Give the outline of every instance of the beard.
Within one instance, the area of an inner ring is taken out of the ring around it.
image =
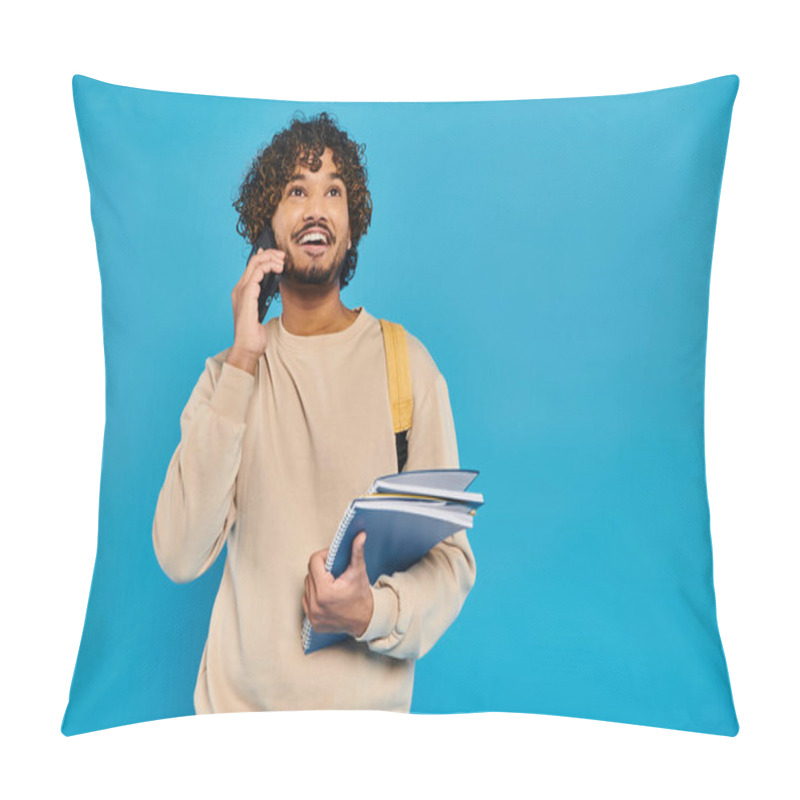
[[[338,279],[345,262],[347,251],[334,253],[331,263],[327,267],[317,259],[312,259],[310,266],[299,268],[287,249],[281,279],[288,279],[295,283],[304,285],[317,286],[327,285]]]

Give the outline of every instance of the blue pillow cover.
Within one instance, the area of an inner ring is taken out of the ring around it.
[[[142,721],[192,714],[194,684],[225,555],[192,584],[173,585],[157,565],[150,538],[154,509],[169,459],[180,438],[179,416],[208,357],[233,344],[230,291],[240,277],[250,247],[236,232],[233,199],[255,153],[295,115],[330,111],[353,139],[365,143],[374,215],[343,302],[401,323],[426,345],[448,382],[462,466],[481,470],[475,488],[488,499],[469,535],[478,566],[478,579],[458,619],[417,666],[412,713],[506,711],[571,716],[733,736],[738,727],[716,615],[704,449],[704,387],[710,272],[722,176],[738,76],[729,75],[684,86],[624,95],[515,101],[428,103],[305,103],[182,94],[122,87],[75,75],[72,88],[88,179],[101,280],[106,376],[106,420],[100,498],[98,548],[86,619],[62,730],[66,736]]]

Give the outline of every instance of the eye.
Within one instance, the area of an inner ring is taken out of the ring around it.
[[[337,187],[332,187],[330,191],[333,192],[334,192],[338,195],[336,196],[341,196],[342,194],[342,190]]]
[[[302,192],[303,191],[301,187],[297,186],[294,187],[292,187],[289,191],[290,196],[294,194],[296,192]]]

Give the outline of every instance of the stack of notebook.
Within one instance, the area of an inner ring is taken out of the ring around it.
[[[328,553],[326,568],[335,577],[340,576],[349,566],[353,540],[362,529],[367,533],[364,554],[366,569],[371,585],[381,575],[408,569],[438,543],[462,529],[472,528],[475,512],[483,503],[483,495],[465,491],[479,474],[476,470],[442,469],[402,472],[377,478],[365,495],[355,498],[350,504],[341,521]],[[303,621],[302,641],[306,654],[347,638],[345,633],[315,633],[307,617]]]

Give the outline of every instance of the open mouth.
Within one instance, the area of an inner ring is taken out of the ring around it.
[[[300,246],[304,251],[310,254],[315,255],[322,254],[328,249],[329,245],[325,244],[304,244]]]
[[[298,243],[304,251],[312,255],[323,254],[330,245],[330,240],[329,236],[326,232],[319,230],[316,230],[305,233],[300,239]]]

